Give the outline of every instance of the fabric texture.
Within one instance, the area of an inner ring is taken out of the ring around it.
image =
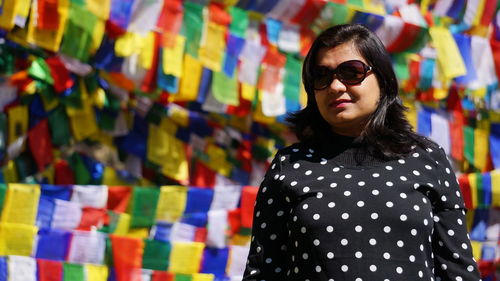
[[[382,280],[442,280],[467,281],[480,280],[479,274],[465,226],[465,208],[457,181],[444,151],[436,145],[431,145],[427,148],[414,147],[409,155],[401,159],[381,161],[359,152],[363,151],[354,138],[336,138],[335,144],[323,141],[318,145],[307,143],[298,143],[278,151],[268,170],[260,187],[255,205],[251,245],[243,280],[308,280],[312,281],[351,280],[355,281]]]

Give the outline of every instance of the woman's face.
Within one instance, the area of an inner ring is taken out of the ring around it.
[[[376,77],[373,71],[369,71],[363,81],[354,85],[349,85],[341,82],[337,77],[325,88],[314,92],[317,105],[321,115],[331,127],[334,132],[338,134],[350,136],[359,136],[370,115],[376,110],[380,96],[380,88]],[[317,55],[316,66],[323,69],[336,69],[341,63],[352,60],[358,60],[368,65],[366,60],[359,53],[355,45],[351,41],[330,49],[326,48],[320,49]]]

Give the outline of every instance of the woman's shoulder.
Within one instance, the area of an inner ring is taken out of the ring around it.
[[[422,137],[422,145],[416,145],[413,154],[417,153],[417,155],[422,155],[424,159],[431,161],[435,165],[439,165],[448,164],[450,161],[443,147],[434,141],[426,137]]]

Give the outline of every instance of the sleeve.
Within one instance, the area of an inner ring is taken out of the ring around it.
[[[436,189],[439,195],[433,207],[434,221],[434,227],[432,240],[434,260],[434,273],[437,281],[469,281],[480,280],[480,276],[476,262],[473,257],[471,244],[469,238],[466,227],[466,220],[465,215],[466,211],[464,203],[457,180],[446,155],[442,148],[436,148],[435,166],[438,185]]]
[[[258,192],[256,199],[254,211],[251,241],[249,253],[243,279],[244,281],[267,280],[285,280],[283,265],[285,261],[286,246],[288,237],[287,224],[287,220],[290,213],[290,208],[289,199],[284,193],[282,185],[280,180],[281,166],[284,156],[280,156],[279,152],[275,157],[265,175]]]

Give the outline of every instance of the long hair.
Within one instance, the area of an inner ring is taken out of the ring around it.
[[[372,67],[380,88],[380,98],[376,109],[370,116],[358,139],[375,157],[382,159],[392,159],[401,157],[410,153],[414,144],[425,148],[429,145],[425,139],[414,132],[404,114],[407,109],[403,104],[398,94],[398,83],[392,65],[391,58],[380,39],[369,29],[359,24],[345,24],[331,27],[322,32],[314,41],[304,61],[302,72],[302,78],[307,96],[307,104],[305,108],[289,115],[286,119],[299,141],[313,141],[320,138],[325,132],[332,129],[322,117],[317,106],[314,93],[314,71],[319,50],[325,48],[330,49],[345,43],[352,42],[362,56]]]

